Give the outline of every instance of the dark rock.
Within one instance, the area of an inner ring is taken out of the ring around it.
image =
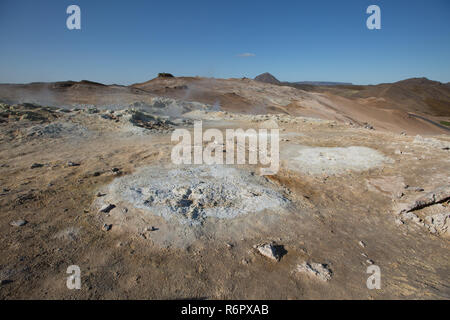
[[[174,76],[172,74],[168,73],[158,73],[158,78],[173,78]]]
[[[117,206],[114,205],[114,204],[106,204],[98,211],[104,213],[108,213]]]
[[[6,285],[13,282],[14,281],[7,279],[2,280],[0,282],[0,286]]]

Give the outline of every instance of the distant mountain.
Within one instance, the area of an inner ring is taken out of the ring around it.
[[[281,82],[275,77],[271,74],[267,72],[256,76],[254,80],[267,83],[274,84],[281,84]]]
[[[335,82],[317,81],[304,81],[300,82],[293,82],[294,84],[298,84],[302,85],[306,84],[307,85],[326,86],[346,85],[353,85],[352,83],[344,82]]]
[[[344,82],[340,82],[318,81],[310,81],[288,82],[284,82],[280,81],[270,73],[266,72],[255,77],[254,80],[267,83],[291,86],[328,86],[349,85],[353,85],[352,83]]]

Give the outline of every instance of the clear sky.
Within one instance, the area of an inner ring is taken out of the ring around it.
[[[128,84],[150,80],[159,72],[169,72],[175,75],[196,75],[221,78],[236,77],[252,77],[267,71],[284,81],[341,81],[361,84],[399,81],[411,77],[425,77],[443,82],[450,82],[450,0],[341,0],[290,1],[240,0],[189,0],[177,1],[132,0],[126,1],[114,0],[0,0],[0,83],[22,83],[36,81],[80,80],[85,79],[106,83]],[[366,7],[375,3],[381,7],[381,30],[368,30],[366,26]],[[81,30],[68,30],[66,26],[66,9],[71,3],[81,7]]]

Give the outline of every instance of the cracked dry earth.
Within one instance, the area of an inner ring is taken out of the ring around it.
[[[401,209],[427,193],[450,184],[449,136],[417,137],[357,128],[344,124],[283,115],[252,116],[202,110],[188,114],[182,119],[159,119],[139,114],[139,123],[133,122],[137,112],[129,109],[111,111],[54,109],[27,105],[12,106],[2,105],[2,120],[0,124],[0,297],[4,299],[127,299],[131,298],[160,299],[450,299],[449,198],[405,214]],[[172,146],[170,131],[177,127],[192,129],[192,118],[205,119],[203,128],[256,128],[275,122],[280,129],[281,168],[275,176],[260,177],[256,166],[172,166],[170,158]],[[379,265],[381,272],[381,290],[369,290],[366,285],[369,264]],[[68,290],[66,269],[72,264],[81,268],[81,290]],[[284,252],[269,260],[276,247],[282,247]],[[273,243],[277,246],[264,245],[258,253],[256,244]]]

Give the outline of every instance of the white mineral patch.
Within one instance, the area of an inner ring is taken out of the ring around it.
[[[357,146],[343,147],[319,147],[297,146],[291,146],[283,152],[282,158],[286,161],[289,169],[315,175],[318,174],[340,174],[349,171],[364,171],[388,162],[393,161],[376,150],[366,147]]]
[[[181,224],[198,224],[208,217],[213,217],[221,219],[229,219],[252,213],[260,212],[267,209],[279,209],[287,204],[288,200],[278,191],[274,185],[264,178],[247,171],[231,167],[202,165],[164,169],[160,167],[145,167],[132,175],[116,179],[110,186],[108,194],[118,201],[125,201],[137,208],[147,210],[156,215],[161,216],[167,220],[177,219]]]

